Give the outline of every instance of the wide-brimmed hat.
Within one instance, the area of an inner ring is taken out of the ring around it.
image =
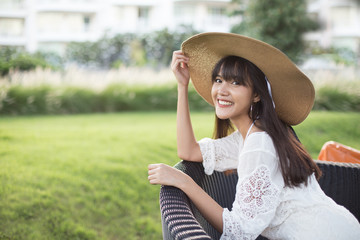
[[[199,34],[191,37],[182,43],[182,50],[185,55],[190,58],[188,65],[191,79],[196,90],[209,104],[214,105],[211,95],[212,82],[211,78],[213,69],[218,61],[224,57],[232,55],[241,57],[250,61],[258,67],[266,76],[271,86],[273,100],[275,104],[275,109],[280,119],[290,125],[296,125],[300,123],[307,117],[313,106],[315,93],[313,85],[307,76],[283,53],[278,49],[264,42],[237,34],[209,32]]]

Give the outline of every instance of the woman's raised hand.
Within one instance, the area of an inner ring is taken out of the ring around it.
[[[179,84],[186,86],[189,84],[190,75],[189,72],[187,64],[189,60],[189,58],[184,55],[181,50],[177,50],[179,51],[175,51],[174,50],[171,64],[171,68]]]

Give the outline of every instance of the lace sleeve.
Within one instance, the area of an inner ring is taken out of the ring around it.
[[[239,151],[240,141],[242,141],[242,138],[239,132],[234,132],[234,133],[226,137],[219,139],[213,140],[215,139],[205,138],[198,142],[199,144],[203,159],[203,164],[205,173],[209,175],[213,173],[214,170],[219,171],[223,171],[231,169],[236,169],[237,167]]]
[[[271,180],[271,172],[267,165],[260,165],[250,174],[237,183],[237,188],[236,197],[234,202],[232,211],[225,209],[223,213],[223,234],[221,239],[256,239],[269,224],[274,215],[279,202],[280,188]]]

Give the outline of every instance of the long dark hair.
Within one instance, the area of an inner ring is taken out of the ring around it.
[[[261,100],[253,104],[248,116],[253,120],[259,119],[255,123],[256,126],[269,134],[272,139],[279,158],[282,175],[286,186],[295,187],[303,183],[307,184],[308,177],[314,173],[318,179],[321,175],[321,171],[311,157],[302,144],[298,140],[291,127],[278,118],[273,105],[272,99],[269,93],[264,73],[255,65],[249,61],[243,58],[235,56],[227,56],[219,61],[215,66],[212,75],[213,83],[219,74],[226,81],[235,80],[245,86],[252,88],[253,94],[257,94]],[[216,117],[214,133],[213,138],[223,138],[235,130],[229,119],[220,119]]]

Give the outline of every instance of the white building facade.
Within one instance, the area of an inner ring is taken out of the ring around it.
[[[314,15],[320,21],[321,29],[316,32],[307,34],[306,39],[317,44],[321,47],[325,48],[334,47],[342,47],[350,49],[355,52],[360,56],[360,0],[308,0],[308,12]]]
[[[56,0],[0,0],[0,46],[19,46],[31,52],[39,50],[52,51],[63,53],[68,42],[76,41],[95,41],[105,34],[129,33],[144,33],[167,28],[174,31],[180,25],[192,25],[197,31],[210,31],[229,32],[233,23],[238,22],[239,18],[229,17],[228,13],[234,8],[230,0],[213,0],[209,1],[197,0],[192,1],[188,0]],[[314,33],[307,34],[306,39],[317,44],[322,47],[338,46],[347,47],[360,54],[360,0],[308,0],[308,11],[321,21],[322,29]]]
[[[198,31],[216,31],[227,32],[232,27],[231,19],[227,14],[231,8],[230,0],[202,1],[158,0],[59,0],[0,0],[0,46],[20,46],[31,52],[38,50],[53,51],[60,53],[64,51],[67,43],[74,41],[95,41],[105,34],[130,33],[144,33],[167,28],[174,31],[179,25],[187,24],[191,25]]]

